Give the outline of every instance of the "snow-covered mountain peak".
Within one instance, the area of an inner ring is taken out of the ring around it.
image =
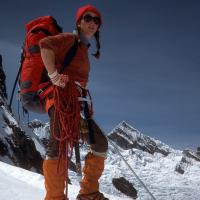
[[[128,168],[124,161],[125,159],[140,178],[155,196],[157,200],[189,200],[195,200],[199,199],[200,193],[200,149],[196,152],[187,149],[183,151],[175,150],[160,141],[146,135],[142,133],[123,120],[112,131],[108,136],[110,140],[116,144],[116,148],[109,144],[108,156],[106,160],[105,169],[103,175],[100,180],[100,190],[105,193],[116,195],[112,198],[111,195],[109,199],[127,199],[122,193],[124,193],[133,199],[137,192],[138,200],[146,200],[151,199],[149,195]],[[0,160],[6,163],[33,171],[42,173],[42,161],[45,155],[47,140],[49,133],[49,123],[45,123],[39,120],[35,120],[29,123],[27,127],[19,123],[15,118],[7,104],[5,87],[0,84]],[[17,169],[13,167],[8,171],[8,166],[0,162],[0,170],[1,178],[0,191],[6,191],[0,194],[0,199],[5,200],[9,199],[13,200],[36,199],[40,199],[44,197],[43,180],[39,184],[43,191],[31,192],[24,185],[28,186],[34,182],[34,178],[29,178],[32,176],[26,175],[22,169],[16,174]],[[78,191],[79,180],[75,172],[76,168],[75,163],[69,173],[71,182],[70,191],[76,186],[76,194]],[[82,164],[88,149],[84,144],[81,148],[81,158]],[[11,177],[9,182],[7,181],[10,175],[12,175],[14,171],[14,177],[19,178],[27,177],[24,184],[22,186],[21,179],[18,181]],[[73,191],[70,195],[70,200],[74,199],[75,193]],[[119,153],[119,152],[123,155],[123,160]],[[16,187],[17,189],[14,193],[12,192]],[[14,195],[18,193],[23,196]],[[1,81],[3,79],[0,72]],[[41,175],[38,180],[42,180]],[[119,147],[119,151],[115,150]],[[121,187],[121,194],[119,191]]]
[[[118,134],[123,135],[124,135],[125,132],[126,134],[126,136],[131,137],[129,138],[137,140],[140,133],[139,131],[127,123],[128,122],[123,121],[119,123],[112,131],[113,132],[118,131]]]
[[[109,138],[116,142],[122,149],[126,150],[134,148],[145,151],[149,153],[154,154],[155,152],[160,153],[166,156],[170,153],[176,151],[167,145],[158,140],[155,139],[145,135],[140,132],[135,128],[128,124],[127,122],[123,121],[117,125],[111,132],[109,135]]]

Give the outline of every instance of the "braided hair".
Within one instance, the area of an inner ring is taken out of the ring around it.
[[[100,36],[100,33],[98,29],[95,34],[94,35],[94,36],[96,40],[96,46],[97,50],[96,53],[92,54],[95,58],[99,59],[100,57],[100,38],[99,40]]]

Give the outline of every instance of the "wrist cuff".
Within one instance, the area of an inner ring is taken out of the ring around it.
[[[52,79],[58,75],[58,73],[56,69],[54,72],[50,74],[48,73],[49,78]]]

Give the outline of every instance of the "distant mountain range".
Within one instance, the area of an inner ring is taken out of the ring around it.
[[[188,149],[182,151],[174,149],[160,141],[143,134],[124,121],[122,121],[108,134],[108,138],[115,144],[125,159],[152,193],[157,200],[198,200],[200,196],[200,152],[194,152]],[[45,154],[49,131],[49,123],[43,122],[37,119],[27,124],[17,122],[7,103],[7,99],[0,93],[0,161],[32,171],[42,173],[42,162]],[[112,145],[109,143],[109,148],[105,171],[101,179],[101,190],[109,194],[114,194],[123,198],[125,194],[133,199],[137,196],[137,199],[147,200],[151,198],[144,188],[127,167],[123,160]],[[73,157],[69,172],[71,183],[77,185],[79,184],[77,178],[75,170],[74,158]],[[81,160],[83,161],[88,149],[86,145],[81,146]]]

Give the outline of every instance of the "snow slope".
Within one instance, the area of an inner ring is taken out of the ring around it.
[[[0,200],[41,200],[44,198],[45,192],[43,184],[44,180],[43,176],[36,173],[25,170],[21,168],[16,167],[0,162]],[[69,199],[71,200],[75,200],[75,198],[79,190],[79,189],[78,185],[69,185]],[[110,200],[119,200],[123,199],[126,200],[130,200],[130,198],[128,198],[124,197],[124,198],[106,194],[106,196],[110,198]]]
[[[157,200],[200,200],[200,156],[196,160],[188,156],[181,151],[170,148],[169,146],[159,141],[144,135],[137,130],[126,123],[122,121],[112,132],[113,140],[127,161],[146,185],[153,194]],[[45,192],[43,186],[43,176],[0,162],[0,200],[42,200]],[[106,161],[105,170],[103,175],[100,180],[100,187],[101,191],[107,194],[112,194],[113,196],[107,195],[112,200],[125,200],[131,199],[124,196],[123,194],[116,190],[112,184],[112,179],[115,178],[123,177],[133,184],[138,193],[138,200],[150,200],[151,198],[127,167],[111,145],[109,145],[108,157]],[[25,133],[19,135],[9,128],[13,124],[18,127],[16,120],[13,117],[8,111],[5,106],[1,105],[0,114],[0,120],[1,124],[0,129],[0,135],[1,145],[4,145],[6,154],[1,146],[0,153],[1,151],[0,160],[11,164],[16,165],[11,159],[16,151],[17,150],[16,145],[12,139],[12,136],[24,136]],[[28,153],[22,147],[31,146],[27,143],[31,139],[33,140],[36,147],[39,152],[44,155],[45,150],[41,144],[39,139],[45,138],[48,130],[48,125],[44,125],[42,128],[38,127],[35,131],[37,130],[34,135],[30,130],[26,131],[29,140],[18,140],[23,142],[21,146],[22,150],[21,152],[22,157],[16,158],[18,162],[22,160],[32,159],[38,162],[38,156],[34,159],[24,156],[33,155],[33,153]],[[79,188],[77,178],[75,173],[71,171],[69,173],[71,181],[73,185],[69,185],[69,194],[70,200],[74,200]],[[81,160],[83,161],[88,149],[84,147],[81,152]],[[175,170],[178,164],[183,168],[184,172],[182,175]],[[187,160],[184,163],[180,164],[181,160]]]
[[[115,134],[113,138],[117,145],[119,141],[116,136],[120,136],[124,139],[123,143],[127,143],[130,145],[120,145],[123,147],[130,147],[128,148],[118,148],[126,160],[156,198],[156,200],[200,200],[200,157],[191,151],[198,159],[194,159],[185,155],[184,151],[176,150],[159,141],[144,135],[128,124],[124,122],[122,122],[111,132]],[[131,182],[138,191],[138,196],[137,200],[150,200],[151,198],[138,181],[133,175],[124,163],[120,156],[116,152],[114,148],[110,144],[106,168],[103,178],[104,187],[109,180],[108,173],[110,177],[117,177],[122,176]],[[185,162],[183,167],[184,171],[184,174],[180,174],[175,170],[177,165],[178,165],[184,156],[187,162]],[[111,170],[113,165],[115,170]],[[135,145],[138,149],[131,146]],[[105,188],[106,191],[109,190]]]
[[[179,152],[172,153],[165,157],[161,154],[157,153],[153,155],[139,150],[135,150],[133,155],[132,150],[125,151],[121,151],[126,160],[131,166],[136,173],[145,184],[148,188],[153,194],[157,200],[200,200],[200,163],[190,158],[190,162],[185,169],[185,174],[180,174],[175,171],[176,164],[181,160],[182,154]],[[117,177],[122,176],[129,180],[132,183],[134,183],[134,187],[138,190],[138,200],[149,200],[151,199],[148,193],[144,189],[138,181],[130,172],[122,160],[118,155],[113,155],[108,157],[106,169],[102,180],[105,184],[102,184],[106,187],[107,182],[109,182],[109,177]],[[111,170],[113,165],[115,166],[114,170]],[[109,189],[103,188],[107,191]],[[109,188],[108,184],[106,188]],[[112,158],[115,157],[115,159]]]
[[[113,140],[125,159],[153,194],[157,200],[200,200],[200,162],[185,156],[183,152],[172,148],[158,140],[145,136],[136,129],[124,122],[122,122],[110,133],[115,135]],[[137,200],[150,200],[151,198],[149,194],[144,189],[139,182],[130,171],[124,163],[120,156],[116,152],[112,145],[109,145],[109,149],[104,172],[100,180],[101,182],[100,186],[101,190],[109,194],[113,194],[124,199],[126,198],[112,186],[112,179],[115,178],[123,177],[133,184],[135,188],[138,192],[138,196]],[[176,167],[181,161],[183,157],[188,161],[182,165],[185,174],[181,174],[176,171]],[[78,185],[76,178],[76,174],[73,172],[69,172],[70,178],[73,184]],[[83,161],[87,151],[87,148],[81,150],[81,160]],[[118,140],[116,136],[120,136],[124,140]],[[127,148],[121,148],[120,145]],[[122,145],[123,142],[126,145]]]

